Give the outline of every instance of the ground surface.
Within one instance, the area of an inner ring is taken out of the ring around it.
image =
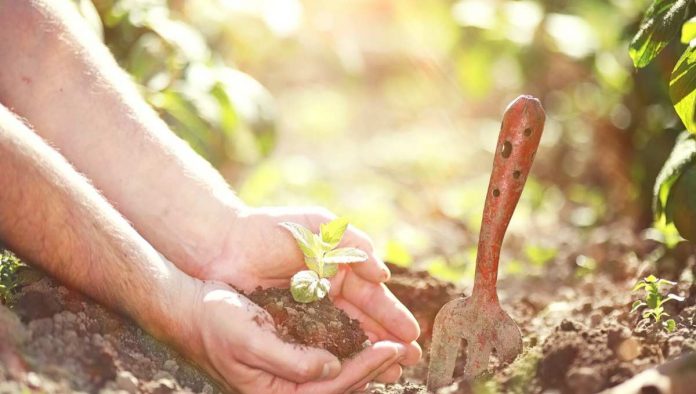
[[[500,301],[522,330],[525,346],[523,354],[511,365],[503,366],[493,362],[490,370],[474,382],[463,382],[459,379],[445,392],[511,393],[540,393],[550,389],[565,393],[586,393],[597,392],[625,381],[639,372],[696,348],[696,286],[691,285],[695,263],[693,247],[684,242],[670,251],[634,232],[624,224],[593,230],[581,238],[569,236],[558,255],[545,264],[538,274],[503,278],[499,283]],[[118,391],[156,393],[185,392],[217,392],[215,384],[173,352],[127,321],[105,310],[88,299],[55,283],[38,273],[12,299],[9,308],[1,307],[0,392],[18,392],[23,387],[48,392],[113,392]],[[392,267],[394,274],[389,286],[416,315],[424,334],[420,339],[426,357],[416,366],[405,370],[401,385],[374,385],[372,393],[422,393],[427,370],[430,329],[434,315],[441,305],[460,294],[469,294],[470,286],[457,286],[434,278],[426,273]],[[667,303],[667,311],[677,320],[677,330],[669,334],[629,310],[637,295],[630,291],[635,279],[649,272],[680,282],[671,291],[687,298],[683,303]],[[295,323],[314,328],[304,331],[319,333],[323,328],[300,318],[308,306],[295,306],[285,291],[273,290],[250,295],[285,325],[281,332],[290,335]],[[326,330],[336,321],[349,327],[355,324],[326,306],[317,309]],[[350,329],[352,345],[332,349],[343,358],[361,346],[364,340],[359,331]],[[461,358],[454,377],[460,377],[465,359]],[[593,265],[585,264],[583,258],[595,261]],[[16,377],[29,371],[23,380]]]

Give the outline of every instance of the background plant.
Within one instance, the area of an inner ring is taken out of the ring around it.
[[[11,302],[12,297],[20,284],[20,278],[18,273],[24,265],[13,253],[5,249],[0,244],[0,303],[5,304]]]
[[[305,263],[309,269],[298,272],[291,279],[290,291],[297,302],[308,303],[322,299],[330,292],[330,283],[328,279],[334,276],[338,271],[338,264],[358,263],[366,261],[368,257],[364,251],[351,247],[337,248],[341,241],[348,225],[347,218],[338,218],[330,222],[320,225],[320,234],[315,234],[302,225],[290,222],[281,223],[282,227],[286,228],[294,237],[303,253]]]
[[[172,127],[221,171],[244,200],[253,205],[322,205],[344,214],[374,238],[376,250],[387,260],[404,265],[415,264],[451,281],[471,281],[490,155],[504,105],[521,92],[540,96],[549,117],[540,152],[507,237],[512,248],[503,248],[503,275],[540,275],[546,269],[529,250],[559,251],[563,227],[573,227],[582,236],[623,219],[636,231],[654,225],[663,230],[649,235],[670,245],[681,241],[674,228],[653,221],[653,187],[683,125],[670,100],[669,79],[685,46],[672,39],[649,64],[636,72],[627,49],[651,1],[603,0],[560,1],[542,0],[448,0],[427,2],[283,0],[232,1],[222,0],[74,0],[151,102]],[[241,81],[214,88],[221,72],[242,75]],[[678,177],[670,198],[690,195],[676,192],[687,177]],[[525,232],[533,225],[539,237],[529,238]],[[225,96],[234,98],[227,107]]]
[[[661,287],[666,285],[671,286],[675,285],[675,282],[657,278],[652,274],[640,280],[634,287],[633,292],[643,290],[645,297],[641,300],[636,300],[632,305],[631,313],[643,309],[641,316],[644,318],[651,319],[654,323],[658,324],[670,333],[676,329],[676,323],[674,319],[661,320],[665,317],[670,317],[664,310],[664,304],[670,300],[674,300],[680,302],[684,301],[684,297],[669,293],[664,297],[661,293]]]

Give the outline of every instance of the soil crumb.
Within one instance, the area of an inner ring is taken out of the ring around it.
[[[327,298],[314,302],[305,304],[296,302],[288,289],[272,288],[264,289],[258,288],[247,297],[266,310],[272,316],[278,332],[282,339],[286,341],[324,349],[335,355],[340,359],[347,359],[362,350],[368,342],[368,338],[357,320],[350,318],[347,314],[337,307]]]

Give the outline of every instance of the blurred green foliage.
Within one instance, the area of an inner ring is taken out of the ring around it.
[[[521,93],[539,96],[547,112],[547,124],[536,163],[511,224],[503,251],[502,276],[537,272],[554,258],[567,233],[558,228],[572,227],[582,234],[623,217],[633,217],[637,228],[652,226],[652,190],[657,176],[683,126],[670,102],[669,77],[684,46],[677,42],[660,42],[660,56],[636,73],[629,53],[657,54],[651,40],[676,34],[673,28],[650,32],[640,22],[650,2],[627,0],[439,0],[412,2],[393,0],[186,0],[92,0],[74,0],[122,65],[140,85],[144,95],[176,132],[220,169],[245,201],[252,205],[325,205],[369,233],[384,257],[401,265],[428,266],[431,273],[456,281],[473,276],[478,229],[500,117],[508,102]],[[682,30],[682,38],[693,36],[693,21]],[[643,35],[631,45],[633,35],[641,29]]]
[[[642,68],[651,63],[667,45],[681,34],[680,43],[688,45],[672,70],[669,83],[669,94],[675,109],[687,131],[680,136],[671,153],[657,177],[654,189],[655,213],[658,228],[666,234],[675,232],[670,228],[675,224],[682,236],[696,241],[696,229],[693,224],[696,217],[696,208],[691,197],[696,190],[696,174],[691,169],[696,161],[696,145],[692,133],[696,133],[696,34],[694,27],[694,21],[696,17],[696,4],[686,0],[654,0],[646,12],[638,30],[631,43],[630,52],[635,67]]]
[[[24,265],[13,253],[5,249],[0,246],[0,304],[6,304],[10,302],[15,291],[20,284],[20,278],[18,272]]]
[[[255,79],[225,63],[209,45],[210,38],[194,27],[169,3],[163,0],[94,0],[94,6],[87,0],[75,0],[81,12],[98,33],[123,67],[139,85],[144,96],[176,133],[186,140],[196,151],[218,167],[228,161],[246,165],[252,164],[269,154],[275,143],[275,110],[271,95]]]

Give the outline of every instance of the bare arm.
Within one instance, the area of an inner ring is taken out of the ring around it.
[[[129,315],[151,332],[160,336],[171,330],[183,329],[175,311],[184,309],[185,305],[178,305],[182,296],[194,291],[194,281],[165,260],[101,197],[97,191],[54,150],[32,132],[4,107],[0,106],[0,237],[9,247],[69,285],[82,290],[96,299]]]
[[[186,272],[196,275],[202,265],[216,257],[220,250],[211,250],[210,245],[220,245],[237,213],[243,206],[219,174],[203,159],[171,132],[139,95],[133,84],[74,10],[66,2],[56,1],[27,0],[23,1],[0,1],[0,101],[30,122],[39,134],[53,145],[80,171],[84,173],[107,198],[153,246]]]
[[[235,386],[243,392],[342,393],[353,387],[360,387],[373,378],[375,371],[384,370],[406,354],[405,345],[386,342],[365,351],[342,367],[338,360],[326,351],[283,342],[275,331],[270,316],[261,308],[223,284],[199,281],[186,275],[160,256],[67,161],[4,107],[0,106],[0,239],[21,256],[28,259],[65,283],[128,315],[149,332],[175,346],[229,389]]]

